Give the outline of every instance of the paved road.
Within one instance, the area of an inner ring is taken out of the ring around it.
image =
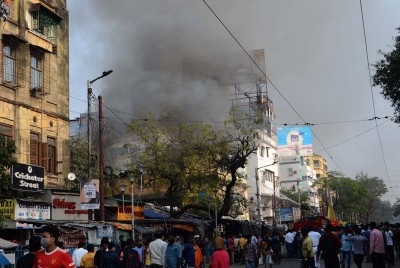
[[[286,268],[300,268],[300,261],[294,260],[295,261],[286,260],[282,260],[281,264],[280,265],[276,264],[273,265],[273,267]],[[370,263],[363,263],[363,268],[372,268],[372,264]],[[395,266],[390,266],[390,268],[400,268],[400,261],[395,262]],[[238,264],[235,264],[230,267],[236,268],[240,268],[239,267],[243,268],[246,266]],[[351,268],[355,268],[357,266],[353,263],[352,261]],[[325,267],[323,261],[321,263],[321,268],[323,268]],[[258,268],[264,268],[264,266],[262,266]],[[388,268],[388,266],[385,267]]]

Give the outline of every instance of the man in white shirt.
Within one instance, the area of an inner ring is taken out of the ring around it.
[[[392,231],[390,229],[389,223],[387,222],[384,223],[384,228],[386,239],[386,243],[385,247],[388,263],[389,261],[389,265],[394,265],[394,250],[393,235]]]
[[[166,249],[168,244],[164,241],[163,242],[164,237],[164,233],[161,231],[155,233],[155,236],[156,240],[151,242],[149,245],[149,251],[151,263],[150,268],[162,268],[165,264],[165,257]]]
[[[287,251],[287,255],[288,259],[289,259],[293,260],[294,256],[293,249],[294,236],[290,229],[288,231],[285,236],[285,242]]]
[[[315,268],[319,268],[319,258],[317,258],[317,250],[319,242],[321,235],[319,232],[314,231],[312,227],[310,227],[308,235],[311,239],[313,243],[313,249],[315,265]]]
[[[78,248],[75,250],[74,251],[72,257],[74,264],[79,268],[80,266],[81,260],[84,255],[88,253],[88,251],[83,247],[85,246],[84,242],[79,242],[78,244]]]

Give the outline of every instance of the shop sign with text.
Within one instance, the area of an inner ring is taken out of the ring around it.
[[[37,192],[44,192],[44,168],[42,167],[18,163],[18,164],[12,166],[11,173],[13,189],[18,190]]]
[[[13,199],[3,199],[5,200],[0,200],[0,215],[1,215],[3,219],[10,219],[14,220],[15,218],[15,203]]]
[[[76,195],[77,196],[71,195],[52,195],[52,220],[88,220],[88,209],[80,209],[80,196]]]

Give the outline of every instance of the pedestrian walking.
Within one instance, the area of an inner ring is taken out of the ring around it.
[[[325,268],[340,268],[339,260],[338,256],[339,254],[339,250],[341,247],[341,243],[340,239],[336,234],[332,232],[332,225],[329,223],[327,223],[325,228],[324,233],[321,237],[317,248],[317,258],[319,259],[320,255],[324,260]]]
[[[390,265],[394,265],[394,244],[393,233],[390,229],[390,226],[388,222],[385,222],[384,225],[384,235],[386,236],[385,243],[386,241],[385,250],[386,254],[386,258],[389,264]]]
[[[104,252],[102,256],[101,263],[101,268],[119,268],[120,264],[120,260],[118,256],[115,251],[115,243],[111,242],[107,244],[108,250],[109,251]]]
[[[351,235],[349,232],[349,228],[347,227],[343,229],[343,233],[341,236],[341,242],[342,246],[340,250],[341,267],[344,268],[346,267],[346,263],[347,264],[347,268],[350,268],[351,263],[351,259],[352,245],[351,240],[345,240],[351,236]]]
[[[88,253],[83,256],[81,260],[80,267],[83,268],[94,268],[96,267],[94,263],[94,255],[95,257],[94,248],[95,250],[94,244],[88,244],[87,248],[88,252]]]
[[[308,234],[309,233],[308,228],[303,228],[301,231],[302,237],[303,235],[302,250],[302,258],[303,256],[302,263],[302,268],[315,268],[314,254],[313,251],[313,242],[311,238]]]
[[[371,259],[373,264],[373,268],[384,268],[385,266],[385,250],[384,235],[378,228],[377,230],[377,226],[376,222],[371,222],[370,225],[371,230],[370,239],[370,251]]]
[[[52,225],[49,225],[42,227],[41,245],[44,249],[38,252],[37,252],[35,261],[33,267],[34,268],[46,267],[47,268],[76,268],[76,267],[71,257],[67,251],[59,248],[56,243],[60,235],[60,231],[57,226]]]
[[[368,243],[368,239],[365,237],[361,235],[361,229],[357,226],[355,226],[354,231],[354,236],[347,237],[346,240],[352,242],[353,254],[353,258],[357,268],[362,268],[362,264],[366,253]]]
[[[316,255],[319,242],[321,235],[320,233],[313,229],[313,227],[310,227],[309,230],[308,235],[311,239],[313,243],[313,248],[314,260],[314,264],[316,268],[318,268],[320,267],[320,263],[319,260]]]
[[[88,253],[88,252],[85,248],[85,243],[83,241],[79,241],[81,242],[78,242],[78,248],[73,251],[72,258],[76,267],[80,267],[81,260],[84,255]]]
[[[247,241],[245,246],[244,249],[245,267],[248,268],[255,268],[255,264],[257,260],[258,256],[257,247],[256,243],[252,243],[252,238],[251,236],[247,236]]]
[[[18,268],[23,268],[32,267],[35,261],[37,252],[40,250],[41,250],[41,238],[38,236],[34,236],[30,238],[29,243],[29,253],[28,253],[19,259],[16,266]]]
[[[181,266],[182,251],[182,247],[177,243],[175,238],[173,235],[169,235],[168,238],[168,243],[166,248],[165,261],[165,268],[177,268]]]
[[[195,245],[194,239],[193,237],[189,237],[189,239],[187,243],[185,245],[183,249],[182,257],[184,261],[186,267],[190,268],[190,267],[194,268],[195,266]]]
[[[166,247],[167,247],[167,243],[163,241],[164,237],[164,233],[161,231],[155,232],[155,236],[156,240],[152,241],[149,245],[149,252],[151,263],[150,268],[161,268],[164,266]]]
[[[285,242],[287,254],[287,258],[291,260],[293,260],[294,256],[293,250],[294,236],[291,230],[288,230],[285,236]]]
[[[230,260],[228,252],[225,249],[225,242],[223,238],[221,237],[216,237],[215,240],[215,250],[212,256],[211,264],[210,267],[213,268],[226,268],[230,267]]]

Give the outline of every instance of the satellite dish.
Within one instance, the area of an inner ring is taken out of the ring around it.
[[[70,181],[72,181],[76,179],[76,175],[73,173],[69,173],[68,176],[67,176]]]

